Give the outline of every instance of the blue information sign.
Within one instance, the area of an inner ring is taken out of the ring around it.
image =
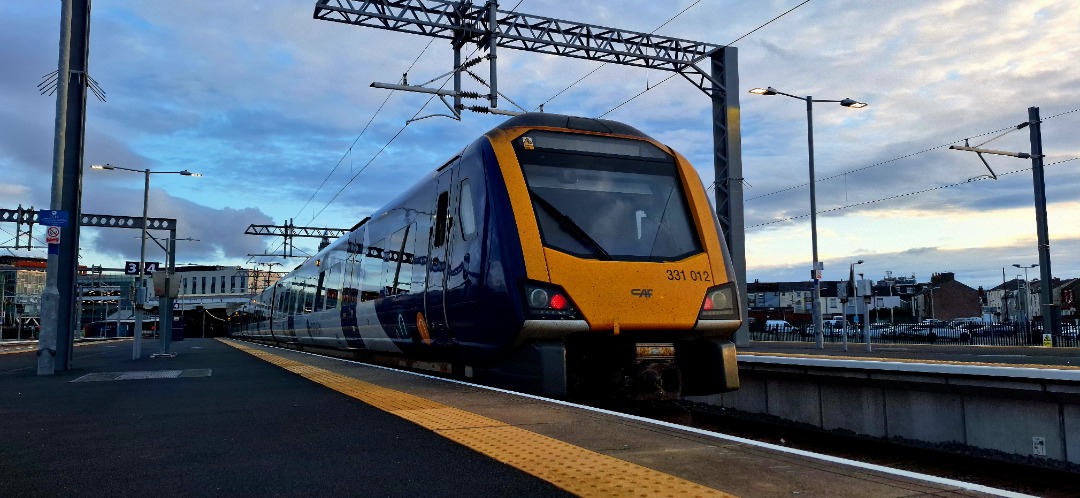
[[[38,223],[46,226],[67,227],[69,223],[69,218],[68,211],[64,210],[39,210],[38,215]]]

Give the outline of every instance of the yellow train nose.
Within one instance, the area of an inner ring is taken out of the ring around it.
[[[706,292],[717,278],[709,264],[708,255],[700,254],[678,262],[666,263],[644,262],[612,262],[580,259],[555,251],[547,251],[550,280],[564,288],[593,330],[668,329],[691,329],[697,321]]]

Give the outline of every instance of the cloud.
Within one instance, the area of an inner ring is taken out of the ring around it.
[[[937,248],[922,259],[896,256],[894,271],[939,271],[978,272],[983,258],[950,258],[967,242],[960,236],[919,225],[930,219],[984,226],[1003,213],[1023,212],[1029,220],[1033,200],[1029,161],[997,156],[987,159],[1000,179],[966,181],[988,172],[975,155],[946,149],[950,143],[982,143],[1026,120],[1028,106],[1041,107],[1051,225],[1060,240],[1072,240],[1080,231],[1060,209],[1076,200],[1080,146],[1075,138],[1080,106],[1080,71],[1074,65],[1080,8],[1066,1],[1003,2],[970,0],[867,3],[853,0],[806,4],[754,31],[794,5],[789,2],[633,2],[618,4],[532,0],[520,4],[520,12],[718,44],[739,40],[740,104],[748,243],[779,244],[786,251],[753,263],[750,269],[798,279],[808,274],[801,245],[808,246],[809,191],[806,106],[794,98],[747,95],[749,87],[767,86],[820,99],[856,98],[871,105],[858,111],[822,102],[813,106],[816,190],[822,234],[832,229],[843,243],[822,240],[829,259],[841,261],[859,248],[887,255],[926,247]],[[87,101],[86,164],[105,162],[136,169],[201,171],[203,179],[153,176],[152,212],[170,213],[201,243],[181,243],[181,250],[212,263],[262,251],[269,241],[241,235],[247,224],[261,222],[347,227],[374,211],[504,118],[467,113],[458,121],[436,116],[406,124],[408,119],[450,112],[429,95],[369,88],[371,81],[398,82],[407,71],[410,84],[442,85],[454,59],[448,41],[312,19],[313,3],[249,4],[192,0],[179,9],[169,3],[113,0],[94,5],[90,73],[108,91],[108,102]],[[670,73],[594,62],[504,49],[498,52],[500,107],[534,109],[544,102],[546,111],[621,120],[668,144],[688,157],[707,185],[713,181],[711,102],[693,83]],[[42,8],[39,0],[9,0],[0,6],[0,164],[0,207],[49,204],[55,97],[38,96],[36,86],[56,66],[59,7]],[[85,173],[83,183],[86,210],[132,215],[141,212],[140,180],[134,173]],[[138,247],[103,232],[86,245],[85,257],[132,258]],[[978,238],[986,251],[1029,257],[1011,226],[1000,239]],[[1028,129],[1005,134],[985,147],[1021,151],[1030,149]],[[892,247],[849,237],[869,231]],[[466,75],[464,88],[484,93],[485,86]],[[476,75],[489,80],[486,63],[472,67]],[[751,247],[752,253],[773,254],[773,247]],[[685,13],[661,27],[662,23],[689,6]]]
[[[151,188],[148,213],[150,218],[173,218],[177,220],[176,238],[197,240],[178,241],[177,261],[197,262],[247,259],[249,254],[261,254],[272,241],[257,236],[243,235],[250,224],[273,224],[269,217],[257,209],[210,208],[173,196],[161,189]],[[90,242],[81,244],[81,250],[112,256],[115,261],[138,256],[141,231],[136,229],[104,228],[83,228]],[[111,215],[141,216],[142,191],[115,189],[107,192],[97,190],[86,193],[83,200],[83,213]],[[147,245],[147,253],[164,262],[164,252],[150,240]],[[168,237],[168,231],[151,231],[151,235],[164,242]],[[156,213],[170,213],[163,216]]]

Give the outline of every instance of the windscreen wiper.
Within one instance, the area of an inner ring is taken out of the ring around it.
[[[528,190],[531,198],[553,217],[565,231],[573,235],[590,247],[602,260],[612,260],[610,254],[594,239],[590,236],[576,223],[567,215],[565,214],[530,188]]]

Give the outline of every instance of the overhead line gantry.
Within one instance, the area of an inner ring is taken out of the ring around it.
[[[320,250],[329,244],[331,239],[336,239],[349,233],[348,229],[317,227],[302,227],[293,225],[292,218],[283,225],[261,225],[251,224],[244,233],[248,235],[267,235],[284,237],[284,244],[280,256],[284,258],[293,257],[293,237],[321,238]],[[250,256],[279,256],[275,254],[262,254]]]

